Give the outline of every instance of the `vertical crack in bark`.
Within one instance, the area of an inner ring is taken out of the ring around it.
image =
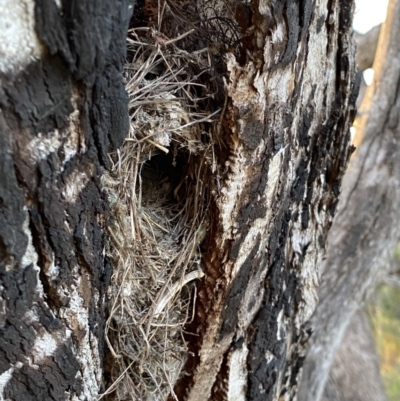
[[[224,117],[224,141],[230,147],[229,171],[224,178],[220,197],[216,199],[218,213],[213,218],[212,245],[205,254],[206,278],[200,291],[199,322],[204,323],[196,367],[190,367],[191,377],[180,384],[187,389],[184,400],[225,399],[290,399],[295,395],[308,335],[307,323],[316,302],[315,290],[318,284],[318,268],[323,256],[323,244],[335,210],[341,178],[349,156],[349,129],[354,113],[353,87],[355,74],[350,28],[351,3],[340,5],[335,3],[315,5],[308,1],[300,6],[287,2],[281,15],[276,5],[260,3],[251,4],[255,48],[263,49],[262,61],[248,58],[243,69],[230,54],[226,57],[230,80],[228,109]],[[232,346],[241,337],[248,348],[247,362],[232,366]],[[229,389],[236,386],[229,378],[238,377],[228,372],[239,371],[247,378],[235,395]],[[260,174],[269,178],[260,185]],[[220,382],[228,377],[228,384]],[[217,254],[213,249],[225,251]]]

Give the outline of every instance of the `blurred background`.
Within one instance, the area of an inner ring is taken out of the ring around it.
[[[383,280],[375,289],[369,298],[366,306],[366,310],[371,323],[380,363],[380,369],[389,400],[394,401],[400,401],[400,245],[395,252],[388,270],[388,274],[384,276]],[[372,64],[380,29],[380,24],[386,19],[388,0],[356,0],[356,7],[353,24],[358,44],[358,64],[363,72],[364,82],[360,91],[359,106],[364,95],[366,86],[372,84],[373,74]],[[357,136],[355,128],[353,133],[357,144]]]

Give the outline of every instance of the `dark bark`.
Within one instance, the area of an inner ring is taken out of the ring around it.
[[[315,291],[318,280],[318,264],[322,259],[326,235],[337,204],[341,180],[349,155],[349,131],[358,89],[354,82],[355,74],[354,51],[351,36],[352,2],[333,2],[319,7],[310,1],[300,3],[290,2],[250,3],[253,27],[247,31],[246,43],[249,54],[243,67],[230,57],[227,65],[229,73],[228,106],[223,122],[221,139],[229,153],[226,172],[222,176],[222,190],[215,200],[215,208],[205,244],[205,279],[199,290],[199,304],[197,318],[193,328],[200,336],[193,346],[193,358],[189,359],[186,369],[189,374],[177,386],[178,398],[192,401],[203,400],[263,400],[294,399],[309,333],[307,323],[315,304]]]
[[[20,59],[12,59],[12,50],[1,55],[10,63],[1,69],[0,104],[0,257],[1,307],[0,330],[0,372],[3,376],[1,394],[5,399],[34,400],[94,399],[103,387],[102,366],[104,354],[104,333],[106,290],[111,276],[111,265],[104,256],[104,228],[107,217],[107,204],[101,191],[100,176],[107,163],[107,152],[119,146],[128,130],[127,99],[121,73],[125,55],[125,37],[131,11],[128,1],[63,1],[59,9],[55,1],[15,2],[15,20],[4,21],[12,26],[36,27],[36,50],[29,49],[32,43],[19,42]],[[11,5],[9,9],[0,9],[1,18],[7,19]],[[5,41],[12,41],[7,31],[3,31]]]

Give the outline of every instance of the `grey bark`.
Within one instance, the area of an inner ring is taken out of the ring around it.
[[[357,45],[357,65],[360,71],[363,71],[369,68],[372,68],[376,52],[379,36],[381,29],[381,24],[373,28],[365,34],[360,34],[355,31],[355,38]],[[362,78],[360,87],[360,91],[359,96],[357,100],[357,108],[360,108],[365,94],[367,89],[367,85],[364,79]]]
[[[186,367],[187,374],[176,387],[178,397],[189,401],[220,400],[291,400],[296,396],[300,370],[309,333],[307,324],[315,304],[320,264],[322,260],[326,235],[336,208],[341,179],[349,156],[349,133],[356,97],[354,49],[351,32],[352,2],[262,2],[250,2],[247,12],[251,17],[244,38],[246,57],[239,63],[232,54],[227,56],[228,82],[228,101],[220,135],[221,148],[215,150],[220,168],[221,191],[214,189],[214,208],[205,244],[204,266],[205,278],[199,289],[197,319],[191,328],[198,336]]]
[[[321,401],[387,401],[387,397],[385,391],[382,378],[380,372],[379,359],[376,352],[375,341],[372,334],[371,324],[364,310],[361,309],[353,315],[344,335],[343,340],[338,351],[335,356],[328,380]]]
[[[374,62],[376,52],[381,29],[381,25],[377,25],[370,30],[364,34],[360,34],[355,31],[355,38],[357,45],[357,62],[358,68],[362,71],[372,67]]]
[[[350,155],[349,130],[355,111],[356,94],[354,48],[351,30],[353,1],[287,1],[253,1],[237,8],[235,15],[243,34],[239,54],[226,53],[226,106],[218,128],[219,144],[215,147],[216,167],[207,185],[213,207],[204,246],[204,280],[199,287],[196,317],[190,330],[197,335],[190,345],[192,349],[184,376],[175,388],[180,400],[290,400],[295,397],[309,331],[308,322],[316,303],[316,292],[326,236],[336,209],[342,177]],[[14,54],[6,45],[3,50],[10,64],[1,65],[1,208],[0,241],[2,306],[1,311],[1,395],[5,398],[31,400],[93,400],[104,388],[103,366],[106,293],[111,271],[103,252],[108,209],[98,177],[107,166],[107,152],[119,146],[127,132],[126,96],[122,86],[121,71],[125,47],[124,42],[129,13],[128,2],[19,0],[15,5],[35,12],[21,19],[20,9],[7,23],[23,26],[21,38],[27,33],[37,42],[21,42],[22,54]]]
[[[400,287],[400,278],[398,274],[387,274],[389,275],[385,276],[383,282],[388,285],[396,287]]]
[[[374,82],[367,90],[364,107],[370,111],[361,115],[358,127],[363,134],[363,140],[350,164],[350,168],[343,181],[343,192],[340,200],[338,212],[328,238],[328,247],[321,287],[319,291],[320,300],[312,320],[314,332],[306,359],[298,400],[303,401],[311,399],[320,400],[334,355],[342,340],[347,325],[364,300],[368,292],[381,277],[383,269],[394,250],[399,237],[399,222],[400,182],[399,143],[400,127],[399,123],[400,105],[400,46],[398,39],[400,32],[400,1],[392,0],[389,5],[388,18],[383,25],[374,66],[375,74]]]

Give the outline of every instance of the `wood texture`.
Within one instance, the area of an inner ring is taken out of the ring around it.
[[[349,130],[354,115],[357,90],[351,23],[353,2],[349,0],[253,1],[239,7],[237,21],[243,32],[243,54],[237,59],[231,54],[226,55],[227,83],[227,107],[221,119],[220,148],[216,149],[217,171],[208,186],[214,188],[213,211],[203,248],[205,277],[199,288],[196,317],[188,331],[195,332],[190,341],[192,353],[187,362],[186,374],[176,386],[178,397],[189,401],[206,400],[287,400],[295,398],[309,332],[308,322],[316,304],[316,292],[327,233],[336,210],[342,177],[350,155]],[[19,0],[19,4],[29,15],[21,14],[23,29],[36,39],[33,45],[21,42],[22,58],[7,52],[10,65],[1,67],[0,164],[0,234],[1,282],[0,393],[5,399],[42,400],[93,400],[103,389],[103,337],[106,289],[112,272],[103,252],[108,205],[101,192],[99,177],[107,164],[107,152],[118,147],[128,131],[127,100],[120,72],[124,59],[126,30],[130,14],[128,1],[88,1]]]
[[[192,328],[199,336],[192,344],[194,356],[187,363],[187,375],[176,388],[179,398],[190,401],[219,400],[287,400],[295,398],[308,335],[307,323],[314,309],[326,235],[336,209],[342,176],[349,156],[349,128],[355,112],[354,104],[356,97],[354,46],[351,34],[352,2],[336,2],[255,1],[250,3],[248,11],[252,23],[245,33],[246,59],[242,64],[231,55],[227,55],[228,81],[228,105],[223,121],[221,140],[226,147],[220,153],[222,188],[215,198],[215,212],[205,245],[205,281],[200,289],[197,320]]]
[[[0,87],[0,289],[0,399],[15,400],[94,400],[104,384],[103,371],[105,308],[106,289],[111,275],[111,266],[104,256],[104,229],[108,209],[102,193],[99,177],[107,163],[106,152],[120,145],[128,130],[127,101],[121,74],[125,53],[125,38],[131,10],[128,1],[83,1],[57,2],[50,0],[0,1],[1,38]]]
[[[343,181],[343,191],[339,205],[339,210],[328,238],[328,247],[322,282],[319,292],[320,301],[313,317],[313,334],[304,369],[299,401],[305,401],[311,399],[318,401],[321,396],[335,352],[338,348],[350,319],[364,301],[365,297],[385,271],[399,238],[400,166],[399,160],[400,154],[399,143],[400,127],[399,123],[400,105],[400,46],[398,39],[400,32],[400,1],[392,0],[389,4],[388,17],[382,28],[376,58],[374,64],[375,75],[373,84],[369,87],[362,107],[369,113],[362,113],[356,127],[362,134],[363,140],[350,164],[350,168]]]

